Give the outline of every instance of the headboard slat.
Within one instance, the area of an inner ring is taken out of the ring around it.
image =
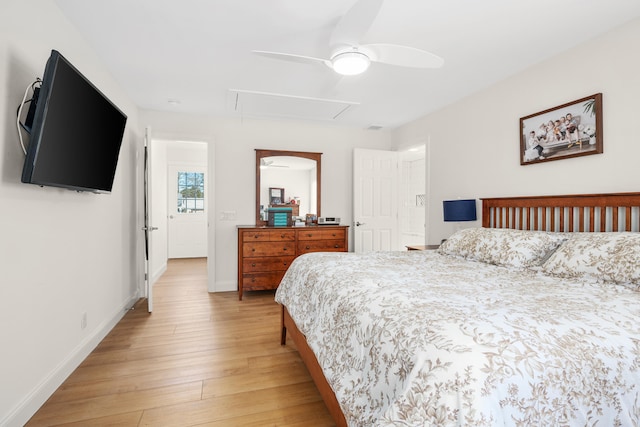
[[[573,233],[574,229],[574,209],[571,205],[569,208],[569,227],[568,231]]]
[[[631,216],[632,211],[630,206],[627,206],[625,210],[625,229],[626,231],[630,231],[632,229],[631,222],[632,214]]]

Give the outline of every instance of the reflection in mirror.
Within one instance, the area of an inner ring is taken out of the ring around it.
[[[267,223],[268,209],[274,207],[284,207],[291,208],[293,217],[297,217],[304,221],[307,214],[320,215],[320,159],[321,153],[316,153],[264,150],[256,150],[257,169],[256,174],[257,191],[256,221],[257,225],[263,225]]]
[[[286,156],[264,157],[261,167],[261,185],[260,204],[264,207],[292,207],[293,216],[304,216],[308,213],[315,214],[317,210],[316,201],[316,162],[309,159]]]

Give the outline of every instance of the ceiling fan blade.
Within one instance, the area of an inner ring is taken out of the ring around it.
[[[330,41],[330,45],[332,49],[344,46],[352,47],[357,46],[372,24],[378,14],[384,0],[358,0],[340,20],[332,33]]]
[[[432,53],[416,48],[406,46],[390,44],[369,44],[361,46],[362,51],[370,52],[372,61],[399,66],[417,68],[438,68],[443,66],[444,60],[440,57]]]
[[[311,57],[299,55],[276,52],[253,50],[252,52],[259,55],[269,58],[294,62],[306,64],[316,64],[320,63],[325,65],[331,68],[331,62],[327,60],[320,58]]]

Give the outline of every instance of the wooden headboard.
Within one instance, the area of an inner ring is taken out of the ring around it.
[[[626,193],[540,196],[510,197],[502,198],[482,198],[482,226],[489,228],[508,228],[525,230],[561,231],[568,232],[633,231],[640,231],[640,193]]]

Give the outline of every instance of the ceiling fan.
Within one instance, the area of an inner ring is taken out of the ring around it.
[[[330,48],[332,53],[329,59],[319,58],[286,53],[257,50],[252,50],[253,53],[272,58],[304,63],[323,64],[342,75],[355,75],[360,74],[367,70],[371,62],[384,63],[402,67],[423,68],[439,68],[444,64],[444,60],[435,54],[419,49],[407,46],[381,43],[371,44],[359,44],[362,38],[368,30],[378,14],[384,0],[358,0],[340,20],[334,29],[330,39]]]
[[[260,160],[260,164],[261,168],[271,167],[280,168],[289,168],[289,166],[288,165],[280,164],[274,164],[274,160],[266,160],[265,158],[261,158]]]

